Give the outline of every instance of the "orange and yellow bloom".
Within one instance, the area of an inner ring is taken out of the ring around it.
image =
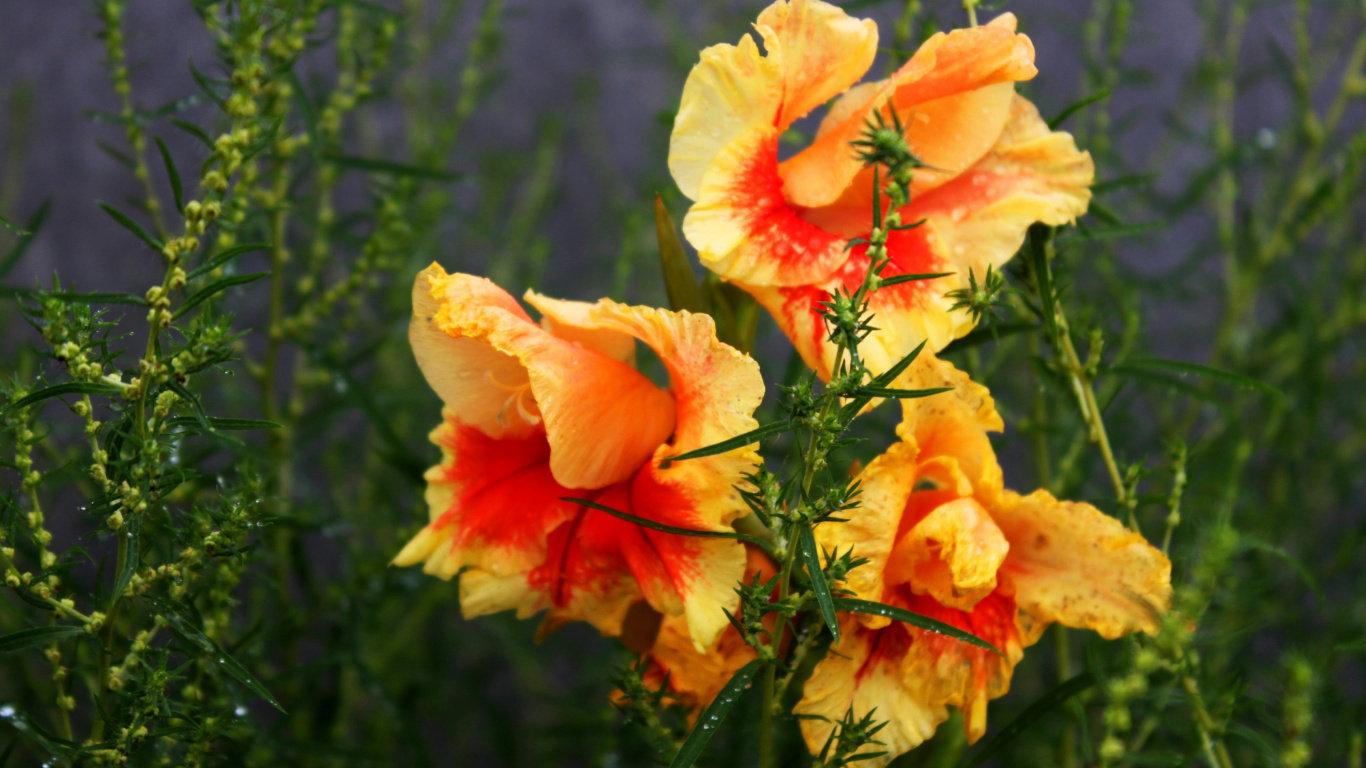
[[[446,406],[444,422],[431,434],[444,459],[427,473],[431,521],[394,559],[398,565],[424,563],[424,571],[448,579],[460,573],[461,608],[468,617],[515,608],[523,617],[548,608],[550,625],[571,620],[587,620],[606,634],[617,634],[630,604],[642,598],[663,615],[681,617],[691,642],[700,648],[712,642],[727,624],[723,609],[736,605],[733,587],[745,571],[745,548],[734,540],[680,536],[652,530],[564,499],[581,498],[666,525],[704,531],[724,531],[745,508],[735,488],[757,459],[750,448],[661,468],[660,459],[728,439],[758,426],[751,415],[763,397],[762,379],[754,361],[718,341],[710,317],[600,301],[595,304],[554,300],[529,291],[525,299],[543,315],[537,325],[516,300],[484,278],[447,273],[434,264],[416,277],[410,340],[421,369]],[[634,367],[636,340],[653,348],[668,370],[671,386],[663,390]]]
[[[1094,171],[1090,155],[1077,149],[1070,134],[1051,131],[1031,103],[1015,94],[1014,83],[1035,77],[1034,49],[1028,37],[1015,33],[1015,17],[1007,13],[987,25],[934,35],[888,80],[855,85],[873,63],[878,41],[876,25],[818,0],[779,0],[761,13],[755,25],[765,52],[746,34],[738,44],[707,47],[686,83],[672,137],[669,166],[681,192],[694,201],[682,228],[705,266],[753,294],[773,315],[810,366],[828,378],[836,349],[829,343],[817,308],[835,288],[859,286],[867,270],[866,247],[845,249],[850,238],[867,237],[872,225],[872,174],[849,147],[873,115],[894,112],[903,121],[910,150],[929,167],[915,171],[910,204],[900,211],[903,223],[925,221],[921,227],[890,233],[886,276],[950,272],[950,276],[889,286],[872,295],[876,331],[859,351],[874,374],[886,369],[926,339],[934,351],[971,329],[973,319],[945,296],[1013,256],[1032,222],[1063,225],[1087,210]],[[836,96],[811,145],[781,163],[777,142],[794,122]]]
[[[838,720],[852,707],[857,718],[873,709],[890,723],[878,736],[891,758],[928,739],[952,705],[962,711],[969,740],[977,740],[986,730],[986,702],[1007,692],[1013,667],[1051,622],[1093,630],[1109,640],[1134,631],[1153,632],[1170,595],[1170,562],[1139,535],[1087,504],[1058,501],[1043,489],[1025,497],[1006,489],[986,433],[1003,427],[989,393],[950,365],[927,355],[914,364],[901,383],[911,388],[952,387],[954,391],[904,402],[900,439],[861,472],[861,506],[843,523],[826,523],[816,529],[816,538],[824,549],[849,549],[870,562],[852,571],[842,586],[858,597],[897,606],[971,632],[1002,651],[1003,656],[879,616],[847,614],[842,619],[843,639],[815,669],[796,712]],[[833,727],[827,720],[805,719],[801,725],[810,747],[818,751]]]

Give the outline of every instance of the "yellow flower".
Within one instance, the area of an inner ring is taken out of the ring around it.
[[[753,294],[773,315],[810,366],[828,378],[835,350],[826,337],[817,308],[838,286],[858,287],[867,269],[866,246],[846,250],[848,239],[870,234],[873,178],[849,146],[874,114],[895,111],[904,123],[909,149],[929,167],[915,171],[912,201],[901,213],[902,222],[925,221],[921,227],[891,233],[888,245],[891,261],[883,276],[951,272],[951,276],[887,287],[872,295],[876,331],[859,351],[874,373],[881,373],[926,339],[934,351],[971,329],[973,319],[945,294],[968,286],[970,273],[982,280],[988,267],[1000,267],[1018,250],[1031,223],[1061,225],[1086,212],[1094,170],[1090,155],[1077,150],[1070,134],[1050,131],[1032,104],[1014,93],[1014,83],[1035,76],[1033,43],[1015,31],[1016,18],[1008,13],[983,26],[934,35],[889,80],[853,85],[870,67],[877,50],[877,26],[818,0],[779,0],[761,13],[755,25],[766,53],[746,34],[737,45],[721,44],[705,49],[685,85],[671,143],[669,165],[680,190],[694,201],[682,228],[704,265]],[[778,140],[794,121],[837,95],[811,144],[785,162],[778,162]]]
[[[732,589],[745,567],[744,547],[736,541],[661,533],[563,498],[580,498],[675,527],[723,532],[746,509],[734,486],[758,459],[750,448],[660,468],[661,458],[709,445],[755,428],[752,413],[763,397],[763,383],[754,361],[718,341],[710,317],[600,301],[595,304],[554,300],[528,291],[525,299],[543,315],[535,324],[516,300],[486,279],[445,272],[435,263],[416,277],[410,340],[421,369],[445,404],[444,422],[431,434],[444,459],[426,474],[431,522],[394,559],[396,565],[423,563],[425,572],[448,579],[460,573],[461,608],[467,617],[515,608],[523,618],[548,607],[547,627],[572,620],[588,620],[606,634],[618,634],[627,609],[641,597],[662,614],[681,617],[689,638],[699,649],[712,642],[727,624],[722,608],[733,609],[738,599]],[[652,348],[667,368],[672,387],[662,390],[633,366],[637,339]]]
[[[842,616],[843,639],[815,669],[796,712],[828,718],[801,721],[809,747],[818,750],[850,706],[859,718],[874,708],[889,724],[878,736],[891,759],[928,739],[953,705],[963,712],[970,742],[985,733],[987,701],[1006,693],[1014,666],[1050,623],[1092,629],[1109,640],[1134,631],[1155,632],[1157,615],[1169,606],[1171,565],[1164,555],[1117,521],[1086,504],[1059,501],[1042,489],[1026,497],[1007,490],[986,433],[1003,428],[989,392],[946,363],[927,355],[914,364],[899,384],[911,388],[952,387],[954,391],[904,402],[898,441],[861,472],[861,507],[847,515],[849,522],[821,524],[815,534],[823,549],[849,549],[870,562],[852,571],[843,586],[858,597],[895,605],[972,632],[1002,650],[1004,658],[950,638],[876,616],[850,614]]]

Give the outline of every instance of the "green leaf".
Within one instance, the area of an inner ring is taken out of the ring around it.
[[[882,278],[879,282],[879,288],[891,286],[909,282],[927,280],[954,275],[954,272],[943,272],[939,273],[925,273],[896,275],[888,278]]]
[[[1113,92],[1113,88],[1106,88],[1081,99],[1066,108],[1048,123],[1050,129],[1055,130],[1075,113],[1090,105],[1108,98]]]
[[[233,258],[253,251],[270,249],[270,245],[266,243],[247,243],[230,248],[218,253],[188,274],[187,279],[193,279],[208,273],[221,266]]]
[[[0,655],[18,651],[37,646],[45,645],[50,642],[85,633],[85,627],[78,625],[54,625],[20,630],[0,637]]]
[[[275,422],[264,420],[216,417],[208,417],[201,421],[199,417],[181,416],[170,419],[167,423],[170,426],[180,427],[193,425],[213,431],[222,430],[241,430],[274,429],[283,428],[281,424]]]
[[[915,349],[896,364],[880,375],[874,378],[860,390],[885,388],[904,372],[918,356],[925,346],[926,342],[922,341]],[[855,418],[869,402],[873,399],[873,395],[859,394],[849,400],[840,410],[840,417],[842,421],[848,422]]]
[[[321,155],[324,160],[343,167],[367,172],[451,182],[458,181],[462,178],[462,174],[444,170],[417,166],[382,160],[356,157],[326,152]]]
[[[821,566],[816,543],[811,528],[803,525],[798,532],[798,547],[823,619],[833,636],[835,644],[839,642],[840,634],[837,616],[830,590]]]
[[[164,245],[124,213],[103,201],[97,204],[117,222],[159,255],[163,252]]]
[[[765,425],[727,440],[703,448],[662,459],[661,464],[661,469],[667,469],[671,463],[686,460],[721,454],[759,442],[765,438],[792,430],[795,425],[789,421],[780,421]]]
[[[1249,534],[1241,533],[1238,541],[1249,549],[1266,553],[1282,560],[1313,590],[1321,606],[1325,601],[1325,596],[1310,568],[1301,560],[1282,548]]]
[[[1001,651],[975,635],[948,624],[905,609],[873,601],[850,598],[833,598],[836,609],[847,611],[891,618],[927,631],[944,635],[992,652],[1004,657]]]
[[[1073,677],[1057,686],[1034,702],[962,762],[959,768],[974,768],[983,763],[1002,749],[1012,740],[1057,707],[1072,697],[1094,685],[1097,681],[1094,673],[1084,672]]]
[[[699,718],[678,752],[670,764],[670,768],[691,768],[694,764],[709,741],[736,703],[742,693],[749,685],[762,663],[757,659],[749,662],[737,671]]]
[[[123,387],[107,383],[97,383],[71,381],[48,386],[33,392],[11,403],[0,412],[6,412],[26,407],[43,400],[69,394],[100,395],[115,395],[120,394],[124,391]]]
[[[771,550],[770,542],[755,536],[740,533],[704,531],[677,527],[664,524],[615,509],[589,500],[571,497],[561,497],[561,500],[591,508],[611,515],[623,520],[654,530],[671,534],[696,537],[730,539],[747,542],[759,546],[767,551]]]
[[[51,203],[50,199],[43,202],[23,228],[25,232],[18,241],[0,260],[0,279],[5,278],[19,262],[45,222],[51,209]]]
[[[1112,191],[1128,187],[1141,185],[1158,179],[1158,174],[1152,174],[1138,174],[1119,177],[1094,184],[1091,188],[1093,195],[1102,195]]]
[[[172,190],[177,212],[184,212],[184,196],[181,178],[170,153],[160,137],[155,137],[155,141],[161,155]]]
[[[660,196],[656,194],[654,209],[655,226],[665,285],[671,310],[679,311],[684,310],[695,313],[711,314],[706,298],[697,282],[671,217]]]
[[[1097,229],[1078,228],[1075,232],[1075,237],[1089,241],[1115,239],[1132,237],[1165,227],[1168,223],[1161,221]]]
[[[130,170],[136,169],[136,161],[130,156],[107,142],[101,141],[97,141],[96,146],[109,157]]]
[[[172,118],[168,122],[172,125],[190,134],[201,141],[207,148],[214,149],[214,141],[203,129],[196,125],[187,121]]]
[[[147,598],[176,633],[198,650],[216,661],[219,669],[235,679],[281,712],[286,713],[278,701],[262,683],[241,664],[178,612],[171,603],[157,598]]]
[[[861,396],[877,397],[899,399],[913,399],[926,397],[945,392],[952,391],[952,387],[946,387],[911,390],[912,389],[899,389],[876,387],[861,387],[856,394]]]
[[[1031,270],[1041,303],[1043,318],[1051,341],[1057,342],[1058,334],[1055,300],[1047,251],[1047,241],[1051,235],[1051,229],[1044,224],[1034,224],[1029,228],[1028,239]]]
[[[228,288],[253,282],[270,274],[270,271],[242,275],[230,276],[214,282],[189,297],[173,314],[173,318],[178,318],[194,307],[218,293]]]
[[[995,341],[1001,338],[1021,333],[1037,331],[1041,327],[1033,323],[1022,322],[1018,323],[1002,323],[987,327],[978,327],[966,335],[950,343],[940,353],[940,357],[969,348]]]
[[[1286,398],[1284,393],[1272,386],[1262,382],[1236,374],[1194,363],[1156,358],[1141,358],[1125,362],[1111,367],[1110,372],[1123,374],[1132,371],[1154,371],[1175,373],[1181,376],[1195,376],[1245,389],[1253,390],[1282,399]]]
[[[140,564],[141,555],[140,550],[140,529],[142,516],[138,514],[131,514],[126,522],[123,534],[126,538],[127,544],[125,549],[123,566],[116,576],[116,582],[109,598],[111,606],[120,599],[130,583]]]
[[[91,292],[87,293],[65,292],[57,292],[6,287],[0,287],[0,296],[5,298],[20,297],[36,300],[52,299],[71,304],[94,304],[147,306],[145,298],[130,294],[110,292]]]

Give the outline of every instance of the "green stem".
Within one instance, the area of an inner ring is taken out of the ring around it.
[[[91,741],[98,742],[102,740],[106,724],[103,713],[109,706],[107,698],[111,690],[111,680],[110,671],[114,633],[114,628],[122,598],[121,594],[111,595],[110,605],[100,632],[101,647],[98,662],[98,674],[100,706],[95,707],[95,719],[91,734]],[[128,534],[118,535],[116,559],[114,572],[116,583],[126,564]]]

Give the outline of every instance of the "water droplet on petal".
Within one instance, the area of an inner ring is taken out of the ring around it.
[[[951,216],[954,221],[961,221],[966,215],[967,211],[964,206],[957,206],[951,210]]]

